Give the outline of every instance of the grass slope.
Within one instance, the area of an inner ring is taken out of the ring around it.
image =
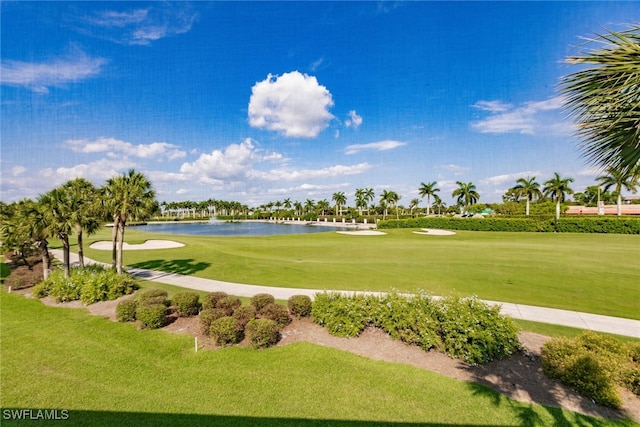
[[[238,348],[194,353],[191,337],[170,334],[160,331],[137,331],[131,324],[117,324],[79,310],[47,307],[36,301],[3,292],[1,296],[2,335],[1,360],[2,408],[31,408],[69,410],[69,422],[74,425],[328,425],[348,426],[401,425],[592,425],[596,426],[633,425],[630,421],[610,421],[595,419],[559,409],[518,403],[480,386],[460,382],[412,367],[371,360],[333,349],[303,343],[261,351]],[[29,425],[24,423],[3,419],[2,425]]]
[[[411,230],[384,230],[389,234],[382,236],[348,236],[332,232],[304,235],[249,237],[213,237],[166,235],[139,232],[132,228],[126,232],[129,239],[163,238],[184,242],[186,247],[168,250],[132,251],[125,253],[125,264],[233,282],[284,287],[296,287],[317,289],[374,290],[387,291],[393,289],[412,292],[422,289],[437,295],[445,295],[455,291],[465,295],[474,294],[485,299],[566,309],[629,318],[640,319],[640,268],[637,258],[640,236],[628,235],[478,232],[459,231],[455,236],[429,236],[412,234]],[[110,252],[88,250],[86,255],[109,263]],[[90,240],[109,239],[109,230],[102,230]]]

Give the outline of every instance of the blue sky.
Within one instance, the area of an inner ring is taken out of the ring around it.
[[[192,2],[1,2],[1,199],[6,202],[36,196],[80,175],[101,186],[107,178],[134,168],[150,177],[160,201],[221,199],[240,201],[252,206],[289,197],[294,201],[329,199],[334,192],[344,191],[353,206],[355,188],[373,187],[377,197],[384,189],[398,191],[405,206],[418,195],[419,183],[437,181],[442,199],[449,205],[456,181],[474,182],[484,202],[495,202],[520,177],[535,176],[540,183],[557,173],[574,178],[573,190],[582,191],[599,174],[580,157],[556,87],[560,77],[577,69],[563,60],[585,50],[583,37],[625,28],[640,16],[640,2]]]

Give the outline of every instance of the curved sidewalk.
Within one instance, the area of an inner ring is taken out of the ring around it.
[[[612,317],[588,313],[502,302],[483,300],[489,304],[496,304],[501,306],[501,313],[513,318],[565,326],[632,337],[640,338],[640,320]],[[258,293],[270,293],[277,299],[286,300],[293,295],[307,295],[313,298],[316,293],[325,291],[320,289],[286,288],[240,284],[158,271],[126,267],[129,273],[141,279],[159,282],[185,288],[207,292],[222,291],[239,296],[250,297]],[[56,250],[50,250],[59,260],[62,256],[62,251]],[[71,262],[78,262],[77,254],[71,253]],[[361,293],[353,291],[338,291],[346,294]],[[95,261],[85,258],[85,262],[98,263]],[[383,294],[380,292],[365,292],[369,294]]]

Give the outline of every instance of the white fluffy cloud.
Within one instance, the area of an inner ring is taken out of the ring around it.
[[[498,101],[479,101],[473,106],[483,111],[488,111],[492,114],[485,119],[477,121],[471,124],[472,128],[482,133],[492,133],[496,134],[511,133],[517,133],[529,135],[545,133],[550,134],[567,134],[572,131],[571,126],[563,121],[560,111],[563,106],[563,97],[555,97],[547,100],[527,102],[518,107]]]
[[[150,144],[142,144],[134,145],[130,143],[113,138],[106,138],[102,137],[92,141],[84,139],[69,140],[65,141],[65,145],[75,152],[86,153],[94,153],[107,152],[107,157],[116,158],[122,155],[148,159],[157,159],[166,158],[170,160],[181,158],[186,156],[186,152],[180,149],[175,145],[164,142],[154,142]]]
[[[256,152],[255,147],[251,139],[247,139],[239,144],[232,144],[228,146],[223,150],[214,150],[210,153],[201,155],[197,160],[192,163],[184,163],[179,172],[197,177],[200,182],[207,183],[212,183],[213,181],[232,180],[242,179],[250,171],[255,160],[259,160],[259,156]]]
[[[306,180],[331,178],[341,176],[361,174],[370,169],[372,165],[365,162],[354,165],[339,165],[318,169],[313,169],[291,170],[285,168],[279,169],[275,169],[268,171],[253,171],[250,176],[268,181],[302,181]]]
[[[524,171],[515,173],[492,176],[482,180],[482,184],[493,185],[500,185],[506,183],[513,183],[515,186],[515,182],[520,178],[536,177],[542,175],[542,172],[538,171]]]
[[[294,71],[278,76],[269,74],[265,80],[257,83],[253,86],[248,108],[249,123],[251,127],[276,131],[287,137],[314,138],[326,128],[334,117],[329,110],[334,104],[331,94],[327,88],[319,84],[315,77]]]
[[[344,122],[347,127],[352,127],[355,129],[359,128],[363,122],[363,118],[357,114],[355,110],[351,110],[348,114],[350,118]]]
[[[357,153],[361,151],[367,150],[384,151],[391,150],[407,144],[402,142],[391,140],[384,140],[382,141],[365,144],[356,144],[345,147],[345,154],[349,155]]]

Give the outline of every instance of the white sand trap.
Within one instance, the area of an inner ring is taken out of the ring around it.
[[[340,234],[351,235],[363,235],[367,236],[376,235],[385,235],[386,233],[380,231],[370,230],[358,230],[354,231],[338,231],[336,232]]]
[[[161,249],[166,249],[182,247],[185,245],[183,243],[167,240],[148,240],[141,244],[133,244],[123,243],[123,250],[138,250]],[[98,250],[112,250],[112,242],[108,241],[98,241],[90,245],[90,248]]]
[[[442,236],[449,235],[455,235],[456,233],[451,231],[438,229],[431,229],[423,228],[422,231],[416,231],[412,232],[415,234],[428,235],[438,235]]]

